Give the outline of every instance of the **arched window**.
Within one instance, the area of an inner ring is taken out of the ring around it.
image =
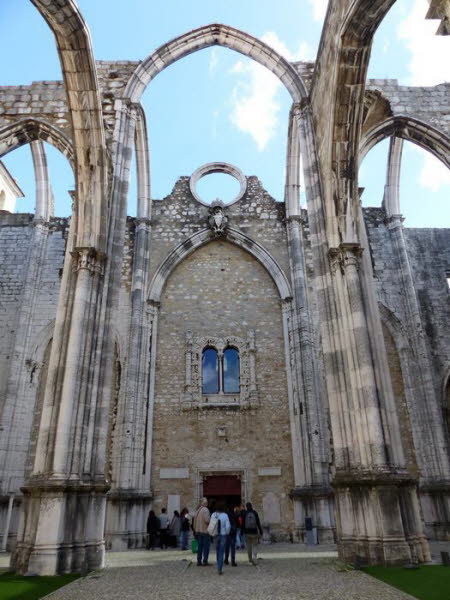
[[[219,368],[218,353],[216,349],[208,347],[203,350],[202,357],[202,394],[215,394],[219,393]]]
[[[235,394],[240,392],[240,364],[239,353],[237,349],[229,347],[223,352],[223,393],[231,393]]]

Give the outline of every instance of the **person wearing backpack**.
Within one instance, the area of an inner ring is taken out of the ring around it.
[[[247,547],[248,559],[251,564],[256,565],[257,554],[256,547],[259,542],[259,536],[263,534],[258,513],[253,508],[251,503],[247,501],[246,506],[243,516],[243,521],[242,532],[245,534]]]
[[[223,570],[224,555],[227,538],[231,528],[229,518],[226,512],[223,503],[218,503],[216,511],[212,514],[208,529],[208,533],[214,537],[216,548],[216,557],[218,573],[219,575],[223,574],[222,568]]]

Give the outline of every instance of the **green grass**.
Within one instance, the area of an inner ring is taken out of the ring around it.
[[[421,600],[450,600],[450,567],[439,565],[431,565],[427,566],[423,566],[416,570],[411,570],[400,567],[384,567],[374,566],[361,569],[366,573],[391,585]]]
[[[37,577],[27,577],[16,575],[12,573],[5,573],[0,575],[0,600],[35,600],[39,599],[53,591],[71,582],[79,577],[79,575],[47,576]]]

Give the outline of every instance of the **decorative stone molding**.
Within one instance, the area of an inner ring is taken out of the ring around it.
[[[203,408],[236,408],[245,409],[257,407],[258,403],[256,380],[255,340],[253,331],[249,331],[246,339],[235,336],[215,337],[193,335],[189,330],[186,334],[186,378],[185,389],[181,404],[184,410]],[[206,346],[217,350],[219,358],[219,369],[224,351],[229,347],[239,350],[240,376],[240,392],[235,394],[221,391],[216,394],[202,394],[202,353]]]

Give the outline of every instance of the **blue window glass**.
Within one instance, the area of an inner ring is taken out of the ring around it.
[[[240,393],[240,365],[239,352],[234,348],[228,348],[224,351],[223,358],[223,389],[224,393]]]
[[[217,351],[213,348],[204,348],[202,355],[202,394],[214,394],[219,393],[219,380],[218,357]]]

